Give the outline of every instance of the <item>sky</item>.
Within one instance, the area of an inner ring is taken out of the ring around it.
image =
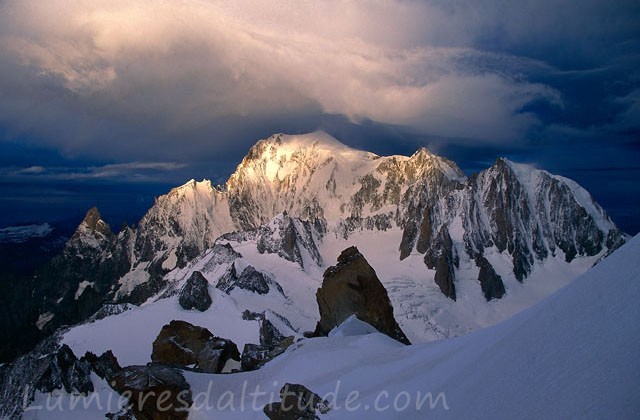
[[[302,133],[322,129],[351,146],[383,154],[410,154],[422,145],[457,162],[469,174],[486,168],[500,155],[569,177],[586,187],[622,229],[634,235],[640,228],[640,1],[540,0],[323,1],[89,0],[0,0],[0,225],[81,217],[94,204],[112,224],[135,223],[158,195],[195,177],[223,184],[252,144],[275,133]]]

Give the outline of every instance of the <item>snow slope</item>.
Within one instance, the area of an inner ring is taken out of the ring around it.
[[[637,418],[640,414],[640,361],[637,356],[640,352],[640,263],[640,235],[609,258],[548,299],[501,324],[458,338],[432,343],[404,347],[379,334],[353,335],[353,324],[347,326],[348,333],[303,341],[258,372],[227,376],[215,376],[189,373],[188,378],[195,392],[205,392],[210,380],[213,385],[210,400],[216,402],[228,391],[238,397],[246,379],[251,390],[258,384],[268,394],[274,392],[286,382],[303,384],[322,396],[339,388],[335,402],[338,407],[328,414],[327,418],[379,418],[563,418]],[[262,413],[247,413],[254,401],[247,397],[244,412],[240,412],[240,401],[236,399],[234,410],[193,413],[190,418],[261,418]],[[419,412],[415,404],[430,392],[433,407],[426,403]],[[358,396],[349,405],[347,410],[346,397],[357,390]]]
[[[277,398],[277,393],[284,383],[301,383],[332,402],[334,407],[324,418],[346,419],[377,418],[636,418],[640,415],[640,358],[640,305],[640,234],[598,265],[547,299],[502,323],[458,338],[404,347],[386,336],[372,331],[369,326],[352,317],[328,337],[301,340],[258,371],[226,375],[184,373],[191,386],[195,401],[189,419],[237,419],[264,418],[261,409],[268,402]],[[158,312],[149,311],[144,317],[145,322],[168,311],[167,317],[180,316],[195,322],[214,322],[212,314],[179,313],[163,306]],[[98,322],[65,337],[76,353],[82,349],[77,337],[87,337],[88,330],[107,332]],[[38,411],[28,411],[24,418],[69,418],[64,411],[37,417]],[[145,311],[128,311],[129,320],[120,319],[119,326],[130,324]],[[90,405],[83,418],[101,418],[103,412]],[[111,338],[119,358],[125,355],[118,346],[128,338]],[[123,357],[126,361],[140,363],[144,360]],[[114,323],[117,317],[102,321]]]
[[[153,342],[164,325],[175,319],[183,320],[208,329],[214,334],[234,341],[241,348],[247,343],[259,343],[259,326],[257,321],[242,321],[242,312],[226,294],[217,289],[211,287],[212,307],[204,312],[184,310],[179,306],[177,296],[152,303],[92,322],[80,325],[71,329],[64,335],[62,342],[69,345],[76,355],[84,355],[87,350],[99,354],[111,349],[122,366],[150,363]]]

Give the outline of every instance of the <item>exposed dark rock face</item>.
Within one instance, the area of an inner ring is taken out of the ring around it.
[[[243,320],[254,320],[259,322],[260,326],[260,345],[266,348],[273,348],[280,344],[280,342],[286,338],[281,331],[277,329],[271,321],[267,317],[265,312],[260,313],[252,312],[246,309],[243,313]],[[269,313],[279,318],[292,330],[294,330],[287,319],[269,310]]]
[[[505,293],[505,288],[501,278],[495,271],[493,267],[484,256],[478,255],[474,261],[479,269],[478,279],[481,284],[482,291],[487,301],[494,299],[499,299],[503,297]]]
[[[268,347],[256,344],[247,343],[244,347],[242,352],[241,361],[241,369],[244,371],[250,371],[258,369],[271,359],[269,355],[271,351]]]
[[[322,259],[315,243],[312,224],[309,222],[289,217],[286,211],[267,224],[257,229],[256,236],[257,250],[261,253],[275,253],[286,260],[298,263],[304,269],[304,264],[301,252],[301,248],[305,248],[316,264],[321,265]]]
[[[223,244],[217,243],[207,252],[208,258],[207,262],[204,266],[202,270],[206,272],[211,271],[217,266],[224,264],[232,263],[235,259],[242,258],[242,255],[233,249],[231,245],[227,243]]]
[[[346,240],[354,232],[368,230],[386,231],[393,228],[394,222],[393,213],[389,213],[387,214],[379,214],[363,217],[359,217],[355,218],[351,216],[339,222],[336,228],[338,235]]]
[[[501,252],[505,251],[512,256],[514,277],[522,282],[530,273],[535,260],[543,260],[561,249],[568,263],[578,256],[594,256],[606,247],[608,253],[617,242],[623,243],[627,238],[614,227],[606,214],[588,194],[572,181],[499,158],[492,167],[470,178],[465,191],[468,211],[463,221],[465,232],[465,246],[473,258],[483,252],[484,248],[495,246]],[[608,237],[617,238],[609,242],[604,236]],[[608,226],[604,232],[600,226]]]
[[[534,251],[539,260],[547,257],[547,250],[544,245],[543,233],[535,217],[535,211],[529,198],[526,187],[522,184],[509,164],[505,160],[499,159],[490,170],[492,176],[479,187],[483,192],[483,199],[481,204],[489,211],[490,233],[492,242],[500,252],[507,251],[513,256],[513,270],[516,278],[521,282],[530,273],[534,260]]]
[[[444,295],[456,301],[455,280],[455,270],[460,262],[447,228],[443,226],[439,232],[435,240],[425,254],[424,261],[428,268],[436,270],[434,280]]]
[[[108,380],[121,369],[114,355],[109,351],[98,357],[90,353],[79,359],[67,345],[60,346],[61,333],[56,334],[42,341],[30,352],[20,357],[10,364],[6,364],[0,367],[0,418],[8,418],[15,419],[22,418],[23,411],[33,400],[36,391],[47,393],[60,390],[70,394],[89,394],[95,390],[90,375],[92,371],[101,377]]]
[[[400,260],[406,258],[414,248],[420,253],[425,253],[443,223],[456,208],[451,199],[456,192],[464,188],[464,175],[454,162],[431,154],[427,149],[420,149],[411,158],[411,163],[412,172],[416,174],[416,179],[406,191],[402,199],[404,213],[398,223],[403,229],[403,235],[400,246]]]
[[[122,369],[117,359],[110,349],[100,356],[98,356],[88,351],[83,358],[89,363],[92,370],[100,377],[108,381],[112,377]]]
[[[275,346],[269,345],[246,344],[243,350],[241,361],[241,366],[243,371],[249,371],[258,369],[271,360],[285,352],[287,348],[291,346],[294,342],[294,337],[290,336],[285,338]]]
[[[5,365],[0,368],[0,418],[18,419],[22,417],[23,410],[33,399],[37,384],[50,368],[55,355],[58,353],[60,336],[56,334],[42,341],[30,352]]]
[[[210,373],[220,373],[229,359],[240,360],[240,354],[236,345],[230,340],[216,337],[207,329],[193,325],[187,322],[175,320],[164,326],[154,342],[151,358],[152,362],[181,367],[192,367],[199,371]]]
[[[370,324],[383,333],[405,344],[411,344],[393,317],[393,309],[385,289],[372,268],[356,247],[351,247],[344,250],[338,258],[338,264],[329,268],[325,271],[322,286],[318,290],[316,294],[320,315],[320,320],[317,325],[315,335],[326,335],[350,316],[354,314],[361,320]]]
[[[235,288],[237,288],[263,295],[269,293],[270,286],[274,286],[281,294],[285,294],[279,284],[268,277],[251,266],[246,267],[238,277],[234,264],[232,264],[226,273],[219,281],[216,287],[228,294]]]
[[[179,371],[170,367],[154,364],[144,366],[129,366],[124,368],[113,377],[111,382],[114,389],[122,395],[130,395],[129,400],[131,411],[137,420],[173,420],[188,419],[188,409],[192,403],[192,396],[189,385]]]
[[[111,316],[117,315],[123,313],[132,309],[136,307],[136,305],[125,303],[116,304],[106,303],[96,312],[87,320],[93,322]]]
[[[608,249],[606,253],[598,262],[603,258],[607,257],[616,250],[623,245],[624,245],[627,240],[627,236],[620,230],[616,228],[609,231],[608,235],[607,233],[606,245]],[[594,265],[598,263],[596,262]]]
[[[93,208],[88,213],[60,254],[55,257],[46,265],[31,277],[11,287],[9,303],[11,310],[9,316],[0,318],[0,361],[10,360],[18,352],[30,349],[41,339],[49,335],[62,325],[71,325],[90,317],[107,301],[113,297],[113,287],[121,276],[130,270],[130,230],[125,230],[117,236],[112,233],[108,225],[100,219],[100,215],[97,209]]]
[[[83,221],[84,229],[80,229],[75,233],[73,238],[79,239],[82,234],[86,233],[90,233],[94,236],[98,236],[100,235],[108,239],[113,237],[113,233],[110,228],[108,224],[102,220],[100,213],[97,207],[92,207],[87,213]]]
[[[274,326],[272,322],[265,318],[261,321],[260,326],[260,344],[267,347],[273,347],[277,346],[280,342],[286,338],[286,337],[282,335],[278,329]]]
[[[87,394],[94,391],[93,383],[90,378],[90,365],[88,361],[82,359],[78,360],[71,349],[65,344],[50,358],[48,367],[40,378],[36,386],[41,391],[47,393],[57,389],[63,389],[68,393],[78,393]]]
[[[326,414],[331,409],[328,401],[324,400],[318,395],[311,391],[303,385],[286,383],[280,391],[281,402],[276,402],[266,405],[263,410],[267,417],[272,420],[310,420],[317,419],[319,414]]]
[[[182,308],[186,310],[195,309],[202,312],[206,311],[212,305],[212,300],[208,290],[208,282],[204,276],[198,271],[194,271],[181,290],[179,296],[179,303]]]

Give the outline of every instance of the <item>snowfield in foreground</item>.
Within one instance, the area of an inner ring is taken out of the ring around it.
[[[195,398],[189,419],[232,419],[265,418],[261,408],[276,397],[283,383],[300,383],[333,402],[333,408],[324,418],[497,418],[638,418],[640,414],[640,304],[640,236],[637,236],[607,259],[553,295],[527,310],[497,325],[452,339],[409,346],[403,346],[354,318],[348,320],[328,337],[301,340],[258,371],[224,375],[184,372]],[[59,403],[64,411],[39,409],[27,410],[24,417],[30,419],[61,418],[102,418],[107,411],[91,403],[88,410],[80,412],[82,401],[72,416],[64,410],[69,405],[69,395]],[[255,330],[239,328],[236,334],[248,341]],[[46,396],[39,395],[31,407],[46,406]],[[96,386],[101,395],[109,395],[108,388]],[[158,312],[179,315],[168,307]],[[217,321],[212,319],[209,324],[215,333]],[[134,319],[137,312],[131,311],[124,314]],[[120,337],[109,337],[118,346]],[[233,313],[233,307],[226,307],[227,314]]]

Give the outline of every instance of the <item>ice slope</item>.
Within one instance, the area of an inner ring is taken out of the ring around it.
[[[640,235],[609,258],[552,296],[524,312],[498,325],[458,338],[432,343],[404,347],[379,334],[353,335],[353,323],[345,327],[346,333],[301,342],[257,372],[226,376],[216,376],[188,373],[187,377],[195,393],[209,391],[210,407],[232,395],[238,398],[222,412],[200,406],[189,418],[263,418],[260,412],[251,412],[252,405],[259,407],[285,382],[302,383],[322,396],[338,390],[335,408],[326,418],[423,418],[638,418],[640,414],[640,358],[640,305]],[[267,395],[254,401],[252,395],[241,402],[242,388],[255,389],[257,384]],[[416,403],[424,400],[428,392],[432,399],[416,411]],[[352,391],[357,393],[347,409],[347,397]]]

